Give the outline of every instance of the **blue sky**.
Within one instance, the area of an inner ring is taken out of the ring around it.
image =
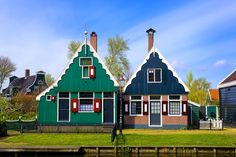
[[[42,70],[53,75],[56,79],[67,63],[67,49],[68,43],[72,40],[78,40],[83,41],[84,37],[83,33],[85,24],[89,33],[95,31],[98,35],[98,52],[103,59],[107,54],[107,38],[119,35],[128,41],[130,49],[127,53],[131,66],[133,72],[142,61],[147,52],[147,35],[145,31],[151,27],[157,30],[155,37],[155,45],[174,68],[184,81],[186,78],[186,74],[191,70],[196,78],[205,77],[211,84],[214,89],[220,81],[236,68],[236,1],[179,1],[154,1],[149,0],[141,1],[100,1],[52,0],[48,1],[33,0],[29,1],[23,0],[0,0],[0,56],[7,56],[16,64],[17,68],[13,75],[23,76],[26,68],[31,68],[31,74],[35,74],[37,70]]]

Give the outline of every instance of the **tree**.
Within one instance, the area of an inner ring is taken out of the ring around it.
[[[76,41],[74,40],[70,42],[68,46],[68,59],[71,59],[74,54],[81,45],[81,42],[80,41]]]
[[[53,84],[55,80],[52,76],[52,75],[48,73],[47,75],[46,73],[45,80],[48,86],[52,85]]]
[[[187,75],[187,79],[186,84],[190,90],[190,92],[188,96],[189,98],[189,100],[196,102],[202,105],[207,105],[208,103],[208,89],[210,88],[210,84],[206,79],[202,77],[197,79],[193,79],[193,75],[192,72],[189,72]]]
[[[115,38],[109,38],[108,41],[108,52],[109,52],[108,56],[105,57],[105,61],[107,66],[111,73],[115,76],[116,80],[118,80],[119,83],[122,83],[121,78],[125,80],[127,80],[128,77],[129,79],[130,73],[130,68],[129,63],[127,57],[125,53],[129,48],[126,41],[124,39],[117,35]]]
[[[0,59],[0,91],[1,91],[3,83],[4,83],[5,79],[6,79],[11,76],[11,73],[16,70],[16,67],[14,63],[12,62],[11,61],[8,57],[1,56]]]

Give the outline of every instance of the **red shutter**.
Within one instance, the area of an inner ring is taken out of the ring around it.
[[[89,77],[93,79],[94,77],[95,79],[95,72],[96,74],[95,70],[95,66],[90,66],[89,69]]]
[[[124,101],[124,107],[123,105],[124,109],[124,115],[129,115],[129,101]]]
[[[99,99],[94,99],[94,112],[100,112],[101,108],[101,100]]]
[[[189,102],[185,101],[182,101],[182,115],[187,115],[187,103]]]
[[[143,115],[148,115],[148,101],[143,101]]]
[[[162,101],[162,115],[168,115],[168,101]]]
[[[73,99],[71,100],[72,112],[78,112],[78,99]]]
[[[52,102],[55,102],[56,97],[55,96],[51,96],[50,98]]]

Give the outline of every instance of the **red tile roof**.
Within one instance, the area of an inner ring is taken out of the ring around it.
[[[210,100],[213,101],[215,101],[219,100],[219,90],[217,89],[209,89]]]

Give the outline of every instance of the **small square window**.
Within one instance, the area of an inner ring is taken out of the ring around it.
[[[85,66],[83,66],[82,69],[82,78],[89,78],[89,67]]]
[[[148,83],[161,83],[162,81],[162,69],[158,68],[155,68],[151,69],[147,69],[147,75]]]
[[[92,64],[92,58],[90,57],[81,57],[80,60],[80,66],[91,66]]]
[[[51,101],[51,95],[46,95],[46,101]]]

